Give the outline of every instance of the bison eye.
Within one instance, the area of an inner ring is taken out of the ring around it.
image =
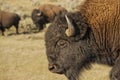
[[[57,46],[61,48],[67,47],[68,46],[68,42],[64,40],[60,40],[57,42]]]

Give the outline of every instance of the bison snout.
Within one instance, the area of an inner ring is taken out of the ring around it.
[[[56,69],[56,66],[54,65],[50,65],[49,63],[48,69],[51,71]]]

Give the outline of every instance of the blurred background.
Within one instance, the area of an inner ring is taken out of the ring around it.
[[[5,11],[14,12],[20,15],[21,16],[21,20],[19,25],[20,27],[20,31],[18,31],[22,34],[17,35],[13,34],[15,31],[14,27],[11,27],[10,30],[6,30],[5,34],[7,34],[7,36],[1,36],[1,31],[0,34],[0,80],[67,80],[65,76],[63,75],[54,74],[48,71],[48,64],[45,52],[45,48],[44,35],[46,31],[49,24],[45,25],[48,26],[43,30],[42,31],[37,33],[33,33],[33,30],[30,29],[36,28],[31,19],[31,13],[34,8],[38,8],[40,5],[48,3],[50,4],[61,5],[61,6],[66,8],[68,11],[72,11],[79,5],[80,5],[83,0],[0,0],[0,9]],[[111,68],[107,66],[95,64],[93,64],[93,66],[91,70],[85,70],[81,75],[83,76],[80,76],[81,80],[109,80],[109,72]],[[26,34],[27,33],[29,34]]]

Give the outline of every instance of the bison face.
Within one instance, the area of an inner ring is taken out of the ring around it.
[[[56,40],[48,41],[48,43],[46,43],[47,47],[47,53],[46,51],[47,55],[47,56],[49,63],[49,67],[48,67],[51,72],[61,74],[67,74],[67,71],[71,70],[69,69],[74,69],[75,71],[74,67],[75,68],[77,69],[76,65],[77,65],[84,60],[84,56],[80,56],[79,52],[80,54],[80,52],[77,51],[80,50],[79,42],[73,42],[66,40],[68,39],[57,38],[56,37],[57,41]]]
[[[40,30],[44,29],[43,28],[43,25],[48,22],[47,20],[47,16],[44,15],[43,12],[39,11],[41,10],[35,9],[34,9],[32,13],[32,19],[35,24],[39,29]]]
[[[57,73],[64,74],[69,78],[71,76],[77,76],[77,75],[79,72],[80,68],[82,68],[87,58],[86,56],[87,55],[87,51],[91,51],[90,50],[87,45],[87,39],[84,37],[89,35],[87,35],[88,30],[87,32],[88,27],[87,24],[83,23],[83,21],[80,21],[81,18],[82,17],[77,14],[69,14],[69,20],[67,16],[58,16],[55,20],[49,27],[47,31],[45,36],[46,48],[46,52],[49,64],[49,70],[52,72]],[[86,53],[86,55],[84,55],[82,54]]]

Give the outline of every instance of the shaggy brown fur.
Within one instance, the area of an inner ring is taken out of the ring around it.
[[[57,14],[58,15],[62,13],[62,12],[66,12],[66,9],[62,7],[59,5],[45,4],[43,5],[41,5],[38,9],[44,13],[42,14],[44,14],[48,17],[48,21],[53,21],[53,20]]]
[[[61,15],[57,16],[53,22],[49,27],[47,31],[45,36],[46,48],[46,52],[49,63],[49,70],[54,73],[63,74],[69,79],[67,80],[79,80],[78,77],[79,74],[84,68],[89,69],[91,65],[89,64],[94,63],[96,63],[105,64],[113,67],[110,73],[110,80],[120,80],[120,0],[87,0],[79,7],[78,11],[73,13],[71,12]],[[71,22],[73,30],[74,30],[73,35],[68,36],[68,34],[66,34],[66,30],[70,30],[69,26],[68,28],[68,21],[65,15],[69,16],[68,17],[70,23]]]
[[[0,30],[2,31],[2,35],[4,35],[5,28],[9,29],[12,25],[14,25],[16,29],[16,33],[18,34],[19,33],[18,30],[18,25],[20,20],[20,16],[19,15],[15,13],[7,12],[0,10],[0,24],[1,22]]]
[[[112,53],[113,52],[119,49],[120,47],[120,0],[115,0],[117,1],[111,0],[86,0],[86,1],[83,5],[78,8],[80,8],[79,11],[84,15],[87,17],[88,21],[89,24],[92,25],[91,27],[94,33],[96,40],[97,43],[99,48],[104,49],[106,49],[108,52],[110,48]],[[110,52],[107,53],[111,54]]]
[[[52,22],[54,20],[55,16],[56,16],[63,13],[67,12],[68,11],[64,8],[58,5],[46,4],[42,5],[37,9],[34,9],[32,12],[32,19],[33,21],[39,29],[40,30],[42,30],[44,25],[47,23]],[[38,13],[42,14],[39,16],[37,16]]]

